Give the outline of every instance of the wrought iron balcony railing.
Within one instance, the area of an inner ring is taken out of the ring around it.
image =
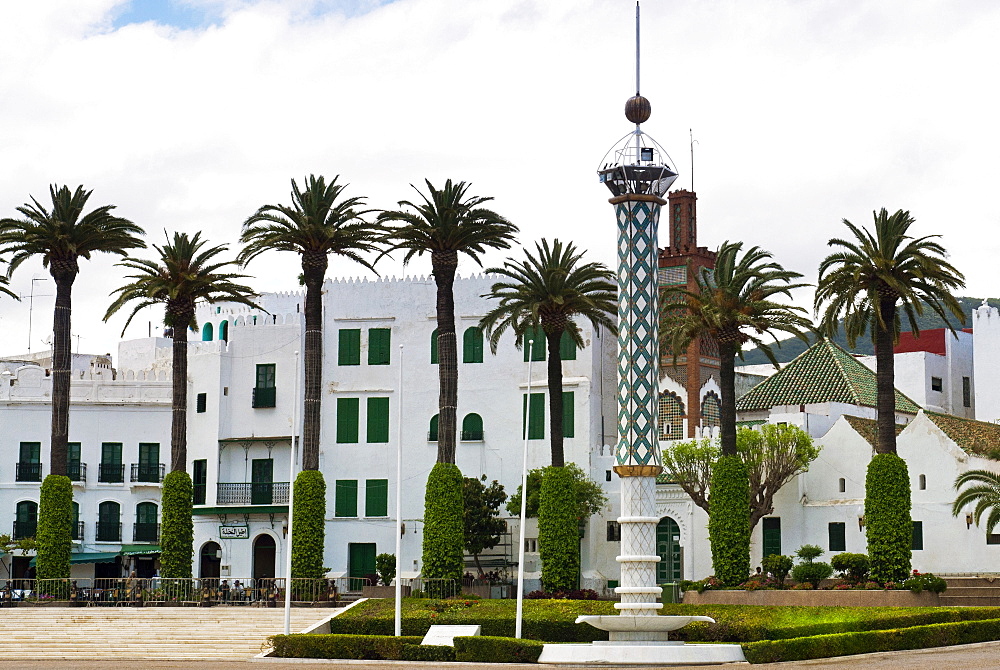
[[[152,542],[154,543],[159,541],[159,531],[160,525],[157,523],[135,523],[133,531],[133,542]]]
[[[81,521],[76,523],[72,524],[71,531],[71,539],[75,541],[82,541],[84,536],[84,522]]]
[[[461,441],[484,441],[484,430],[473,431],[469,431],[463,430],[461,433]]]
[[[140,463],[131,465],[131,482],[154,483],[162,483],[165,472],[165,465],[161,463]]]
[[[124,483],[124,465],[119,463],[100,463],[99,468],[99,474],[98,481],[102,483]]]
[[[254,483],[217,483],[217,504],[224,505],[254,505],[287,504],[289,497],[289,482],[258,482]]]
[[[36,533],[37,525],[37,520],[25,521],[14,521],[13,523],[13,534],[12,539],[16,540],[34,537]]]
[[[118,522],[97,521],[96,540],[99,541],[121,542],[121,531],[122,525]]]
[[[87,464],[83,463],[69,463],[67,466],[67,475],[71,481],[78,482],[86,482],[87,472]]]
[[[253,408],[272,408],[276,407],[276,387],[254,387],[252,403]]]
[[[15,481],[30,482],[41,482],[42,463],[22,462],[17,462],[16,465]]]

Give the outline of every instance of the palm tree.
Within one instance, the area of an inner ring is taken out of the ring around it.
[[[324,575],[323,558],[325,538],[325,481],[319,469],[323,348],[323,317],[322,290],[330,254],[342,256],[373,270],[362,254],[378,251],[385,234],[381,227],[365,221],[364,198],[342,196],[346,186],[337,184],[336,176],[328,184],[323,176],[309,175],[302,190],[292,179],[292,205],[263,205],[244,222],[240,241],[245,245],[238,257],[243,265],[267,250],[291,251],[301,256],[301,281],[305,284],[304,393],[302,459],[303,471],[298,474],[293,485],[291,518],[296,532],[292,535],[292,578],[320,578]]]
[[[457,348],[455,330],[453,286],[460,252],[481,264],[480,256],[487,248],[508,249],[518,231],[517,226],[498,214],[482,206],[493,198],[467,195],[469,184],[448,180],[440,191],[429,180],[425,180],[429,195],[422,194],[414,185],[423,202],[399,201],[398,205],[412,210],[383,211],[379,216],[379,221],[400,223],[391,230],[392,246],[386,252],[405,248],[404,265],[415,256],[430,254],[433,274],[437,288],[436,310],[439,363],[439,400],[438,463],[454,463],[457,432],[456,413],[458,381]]]
[[[689,291],[679,286],[666,289],[661,314],[661,337],[676,360],[696,338],[709,337],[717,343],[720,361],[721,415],[720,419],[721,455],[713,466],[710,485],[709,512],[709,534],[716,575],[726,584],[741,584],[749,573],[750,519],[749,477],[746,465],[738,458],[736,446],[735,359],[744,344],[753,342],[775,363],[770,347],[760,336],[767,335],[777,341],[776,332],[788,333],[806,341],[804,330],[812,328],[804,309],[779,302],[774,298],[783,295],[791,299],[791,290],[805,285],[791,283],[803,275],[785,269],[771,259],[771,253],[754,246],[741,255],[743,244],[726,241],[718,248],[714,270],[705,269],[696,277],[697,291]],[[683,307],[670,307],[680,299],[684,300]]]
[[[547,382],[549,398],[551,465],[558,467],[564,466],[563,429],[562,363],[559,346],[564,334],[568,335],[579,348],[584,344],[579,327],[573,319],[578,316],[588,319],[596,329],[602,326],[612,333],[616,332],[617,290],[613,274],[603,263],[581,263],[582,255],[571,242],[564,245],[556,238],[551,244],[543,238],[536,246],[536,256],[527,250],[523,261],[507,260],[502,267],[490,268],[485,271],[503,278],[494,283],[489,294],[483,296],[500,302],[480,321],[495,354],[501,335],[509,329],[513,331],[518,350],[524,345],[526,335],[541,331],[545,335],[547,354]]]
[[[565,245],[556,238],[551,244],[543,238],[536,246],[536,254],[526,251],[524,261],[507,260],[502,267],[488,268],[487,273],[499,275],[501,279],[492,285],[490,293],[484,296],[498,301],[497,305],[481,319],[480,324],[488,336],[494,354],[502,334],[509,329],[514,332],[516,345],[520,350],[527,334],[544,333],[547,352],[547,381],[549,400],[549,433],[552,465],[543,474],[539,497],[538,528],[543,590],[553,592],[576,589],[579,571],[579,543],[575,477],[565,468],[564,443],[561,340],[567,334],[577,347],[584,345],[580,330],[574,318],[580,316],[589,319],[595,330],[602,326],[610,332],[616,332],[617,290],[613,273],[601,263],[581,263],[582,255],[571,242]]]
[[[801,308],[773,300],[777,296],[784,295],[791,299],[791,290],[807,285],[790,283],[803,275],[785,269],[772,259],[771,253],[754,246],[741,255],[743,243],[726,241],[718,248],[715,270],[704,269],[696,278],[697,291],[688,291],[682,286],[671,286],[664,291],[661,306],[661,336],[664,346],[675,358],[685,353],[689,344],[697,338],[709,337],[717,343],[720,361],[721,415],[720,419],[721,453],[725,456],[736,456],[735,360],[744,344],[752,343],[763,351],[772,363],[777,364],[769,343],[761,338],[766,335],[777,341],[776,333],[787,333],[808,342],[805,332],[813,327]],[[684,299],[685,306],[671,309],[670,304]]]
[[[894,374],[893,346],[898,340],[901,320],[896,306],[902,309],[914,334],[920,335],[916,317],[929,307],[954,332],[948,313],[964,323],[966,318],[951,291],[964,287],[964,276],[946,260],[947,254],[934,235],[914,238],[907,234],[914,220],[908,211],[899,210],[890,216],[885,208],[874,214],[875,234],[843,220],[855,239],[830,239],[827,245],[838,249],[821,262],[815,300],[816,311],[826,302],[820,325],[831,336],[839,329],[838,321],[842,316],[849,346],[854,347],[858,339],[869,331],[875,347],[876,360],[878,437],[876,453],[896,453]]]
[[[130,302],[133,306],[122,333],[137,313],[148,306],[163,305],[166,311],[164,324],[173,330],[171,457],[171,471],[163,482],[161,558],[163,577],[189,579],[192,573],[193,531],[191,515],[192,503],[192,483],[186,471],[187,455],[187,425],[188,331],[196,329],[195,309],[198,302],[236,302],[252,307],[258,307],[251,299],[255,294],[251,288],[234,282],[246,276],[224,271],[236,262],[219,260],[218,256],[229,249],[224,245],[206,248],[207,241],[201,239],[200,232],[191,237],[184,233],[175,233],[163,247],[153,245],[159,257],[156,261],[128,257],[117,265],[137,272],[126,277],[132,281],[113,292],[118,295],[107,310],[105,321]]]
[[[112,215],[113,205],[106,205],[82,214],[92,192],[80,186],[72,193],[67,186],[50,185],[51,211],[32,196],[30,202],[16,208],[23,218],[7,218],[0,220],[0,253],[11,253],[8,276],[27,259],[38,256],[53,278],[57,291],[53,318],[52,409],[52,425],[50,449],[50,474],[66,475],[69,408],[72,288],[79,271],[79,258],[89,259],[97,252],[125,255],[129,249],[145,247],[145,243],[136,237],[144,232],[139,226],[126,219]]]
[[[245,221],[240,240],[245,245],[238,257],[244,265],[262,253],[270,250],[289,251],[300,254],[302,271],[301,280],[306,288],[305,309],[303,444],[303,470],[318,470],[321,415],[322,357],[323,353],[322,290],[330,254],[340,255],[373,270],[372,264],[361,256],[365,253],[378,251],[382,235],[380,228],[364,220],[364,197],[342,197],[346,185],[337,184],[338,174],[328,184],[323,176],[311,175],[304,180],[305,188],[301,190],[293,178],[291,196],[293,205],[263,205]]]
[[[964,286],[964,276],[946,260],[945,249],[936,241],[937,235],[914,238],[907,233],[914,220],[907,211],[899,210],[890,216],[885,208],[874,214],[875,233],[859,228],[847,220],[842,221],[853,234],[853,239],[832,238],[827,244],[837,250],[821,261],[815,301],[816,312],[826,303],[820,324],[828,334],[836,333],[841,316],[850,347],[868,331],[874,342],[876,358],[877,412],[877,432],[876,453],[867,467],[865,504],[866,534],[873,578],[877,581],[901,581],[909,574],[911,554],[911,510],[909,478],[906,463],[896,455],[894,369],[893,346],[898,340],[900,326],[899,307],[904,312],[914,335],[920,334],[916,319],[928,307],[941,318],[953,332],[948,313],[965,322],[959,303],[950,291]]]
[[[73,192],[66,186],[50,185],[51,210],[34,199],[16,209],[22,218],[7,218],[0,220],[0,253],[11,253],[8,276],[27,259],[38,256],[55,281],[57,291],[53,319],[51,432],[50,445],[50,473],[41,485],[39,519],[36,537],[38,542],[37,578],[68,578],[70,573],[72,486],[67,475],[70,392],[70,357],[72,288],[79,271],[79,258],[89,259],[96,252],[125,255],[129,249],[145,247],[145,243],[137,237],[144,231],[131,221],[112,215],[113,205],[100,206],[84,215],[83,211],[92,192],[80,186]]]
[[[960,474],[956,479],[954,486],[959,491],[959,495],[953,503],[952,512],[955,517],[961,513],[962,508],[971,504],[975,504],[973,517],[976,524],[980,526],[984,513],[986,517],[986,533],[991,535],[1000,522],[1000,473],[993,472],[988,470],[971,470]],[[963,490],[959,490],[965,485],[970,485]]]

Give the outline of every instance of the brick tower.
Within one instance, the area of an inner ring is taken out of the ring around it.
[[[684,284],[689,291],[697,291],[696,277],[701,268],[714,269],[716,253],[697,244],[696,193],[680,189],[668,194],[668,217],[669,245],[659,250],[658,266],[660,287]],[[708,379],[714,375],[718,380],[719,360],[717,347],[711,340],[703,338],[692,342],[685,355],[676,357],[676,365],[670,351],[662,352],[660,371],[661,376],[668,376],[686,388],[684,417],[687,421],[687,437],[694,437],[695,430],[702,422],[702,407],[701,388]]]

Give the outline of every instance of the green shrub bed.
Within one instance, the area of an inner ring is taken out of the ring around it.
[[[764,663],[815,659],[867,653],[929,648],[1000,640],[1000,619],[983,620],[933,624],[884,630],[874,630],[793,638],[781,640],[766,640],[743,644],[744,653],[749,663]]]
[[[537,661],[542,651],[544,643],[540,641],[507,637],[475,636],[454,637],[455,651],[455,660],[463,662],[492,663],[533,663]]]
[[[409,661],[456,661],[456,652],[453,647],[444,645],[434,645],[406,644],[402,646],[400,660]]]
[[[368,660],[401,660],[404,647],[409,646],[418,646],[422,640],[422,636],[414,636],[334,635],[292,634],[290,635],[276,635],[269,638],[267,643],[274,649],[273,656],[285,658],[318,658]]]

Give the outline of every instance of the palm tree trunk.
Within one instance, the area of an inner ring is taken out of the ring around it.
[[[547,368],[547,382],[549,398],[550,422],[550,443],[552,466],[561,467],[565,466],[564,453],[563,419],[562,370],[560,352],[560,344],[562,332],[546,333],[548,353]]]
[[[720,379],[721,403],[720,418],[721,452],[722,456],[736,456],[736,410],[735,387],[735,372],[734,368],[737,345],[733,342],[718,341],[718,345],[720,361]]]
[[[876,447],[876,452],[882,454],[896,454],[894,368],[893,337],[896,314],[894,297],[888,298],[882,297],[878,307],[885,328],[880,327],[877,321],[873,324],[876,336],[875,340],[877,399],[877,425],[878,433]]]
[[[187,450],[186,428],[188,361],[188,331],[194,313],[173,315],[172,373],[172,411],[171,434],[171,472],[186,471]]]
[[[437,319],[439,366],[439,408],[438,463],[456,463],[456,455],[457,419],[456,414],[458,382],[457,349],[455,326],[453,285],[457,267],[457,251],[433,251],[432,256],[432,267],[437,289],[437,300],[436,305]]]
[[[52,376],[53,381],[52,394],[50,458],[50,474],[66,476],[67,472],[70,389],[72,286],[77,274],[63,269],[54,261],[52,267],[52,274],[57,290],[53,321]]]
[[[302,256],[303,277],[306,288],[304,315],[305,319],[304,364],[304,396],[302,445],[302,470],[319,470],[319,453],[321,418],[322,364],[323,349],[322,340],[322,286],[328,261],[325,253],[304,254]]]

